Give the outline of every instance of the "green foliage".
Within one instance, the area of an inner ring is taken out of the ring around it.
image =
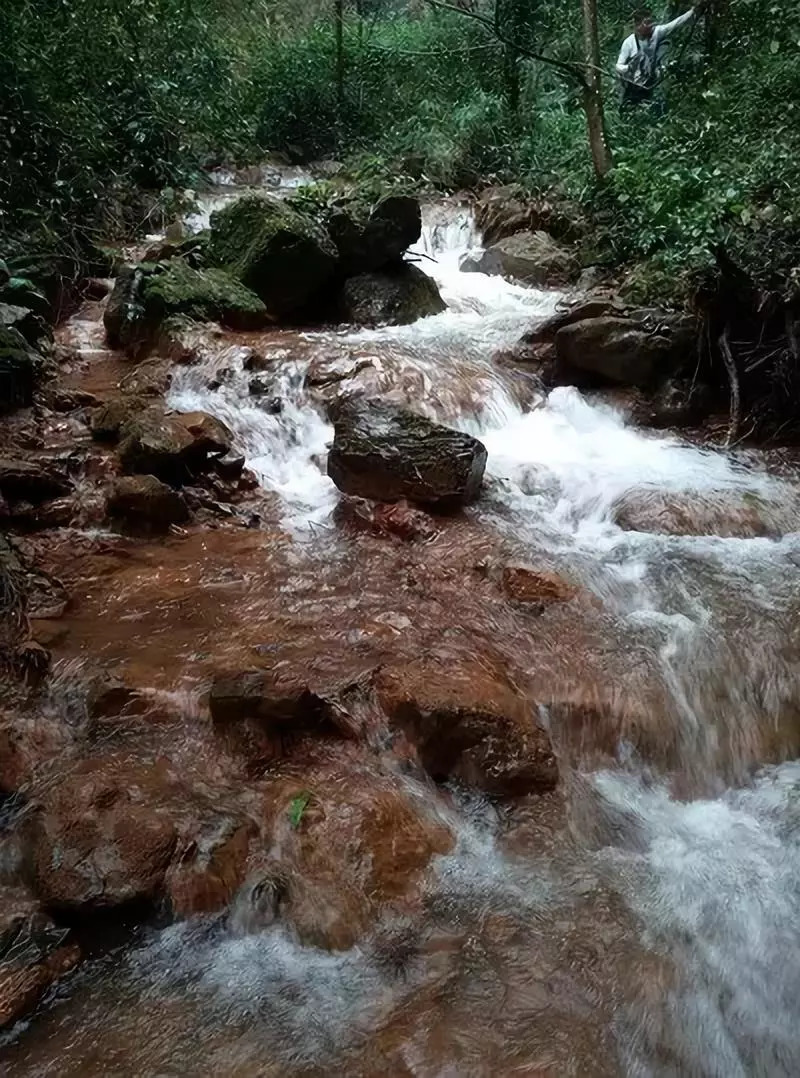
[[[295,830],[299,828],[307,808],[312,798],[312,794],[307,791],[303,791],[294,797],[290,803],[288,813],[290,825]]]
[[[38,285],[49,275],[76,276],[95,239],[149,222],[154,228],[185,212],[182,190],[206,167],[226,160],[252,164],[268,150],[285,150],[294,158],[338,155],[366,191],[463,187],[487,181],[513,182],[582,204],[591,219],[592,254],[604,262],[642,264],[629,287],[643,296],[681,288],[679,272],[706,264],[712,245],[721,242],[751,265],[780,261],[781,272],[791,270],[800,232],[796,163],[800,154],[800,13],[795,5],[777,7],[773,0],[717,0],[711,18],[677,37],[665,83],[666,115],[659,119],[644,110],[619,116],[614,101],[613,61],[631,20],[628,0],[598,0],[604,62],[607,118],[616,164],[604,191],[597,191],[587,151],[586,126],[577,85],[543,64],[525,59],[471,19],[403,0],[361,0],[345,5],[343,93],[336,84],[333,5],[317,0],[55,0],[18,0],[0,4],[0,36],[5,52],[0,74],[0,251],[9,263],[0,275],[28,278]],[[538,50],[560,61],[582,61],[579,7],[573,0],[497,0],[498,27],[519,48]],[[299,195],[317,208],[336,200],[336,182]],[[140,187],[163,193],[145,206],[136,192]],[[477,12],[493,16],[491,0],[477,0]],[[677,15],[683,5],[674,2],[663,15]]]

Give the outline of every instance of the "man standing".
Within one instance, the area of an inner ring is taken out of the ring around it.
[[[666,24],[655,24],[651,10],[646,8],[637,10],[633,15],[634,33],[624,40],[616,67],[622,89],[622,105],[629,105],[651,100],[662,75],[661,67],[666,41],[674,32],[695,19],[702,13],[703,1],[699,0],[689,11]]]

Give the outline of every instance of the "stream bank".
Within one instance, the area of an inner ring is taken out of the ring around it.
[[[52,675],[5,714],[2,747],[7,816],[2,862],[9,887],[25,879],[60,933],[108,910],[135,923],[134,939],[84,963],[28,1028],[13,1028],[3,1053],[10,1074],[187,1072],[259,1074],[442,1074],[794,1073],[800,1053],[794,1030],[797,709],[797,472],[790,457],[714,450],[674,434],[640,431],[597,390],[542,386],[526,366],[495,361],[554,314],[560,295],[459,268],[480,240],[468,208],[430,208],[420,247],[448,310],[405,326],[356,329],[193,330],[191,364],[157,353],[138,364],[104,346],[103,301],[90,301],[62,330],[58,392],[75,407],[9,420],[9,442],[64,461],[73,481],[69,522],[42,521],[14,544],[43,581],[30,623],[36,643],[52,653]],[[455,515],[341,498],[325,473],[329,396],[355,386],[480,439],[489,453],[481,498]],[[246,467],[234,483],[218,475],[181,493],[193,516],[159,537],[122,534],[105,519],[105,489],[117,476],[116,450],[92,438],[91,417],[129,378],[146,398],[224,424]]]

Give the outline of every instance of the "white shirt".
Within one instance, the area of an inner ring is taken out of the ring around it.
[[[648,85],[657,75],[664,43],[671,34],[694,18],[694,10],[691,10],[668,23],[655,26],[650,39],[638,39],[635,32],[624,40],[616,66],[617,73],[639,84]],[[634,61],[639,61],[632,71],[631,66]]]

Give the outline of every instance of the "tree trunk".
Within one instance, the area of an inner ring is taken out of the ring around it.
[[[612,157],[606,134],[601,81],[601,71],[597,7],[596,0],[582,0],[585,61],[585,82],[583,90],[583,106],[586,118],[588,137],[595,174],[598,181],[603,181],[613,166]]]
[[[344,53],[344,0],[334,0],[335,44],[335,75],[338,118],[341,123],[343,117],[344,95],[345,62]]]

